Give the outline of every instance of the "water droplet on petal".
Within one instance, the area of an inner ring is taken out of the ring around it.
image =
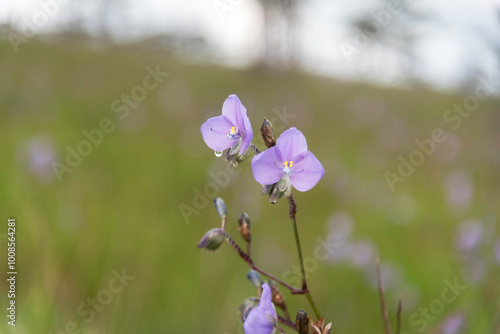
[[[217,157],[221,157],[223,152],[221,151],[214,151],[215,156]]]

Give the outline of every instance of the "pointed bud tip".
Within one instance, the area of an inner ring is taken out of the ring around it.
[[[259,288],[263,283],[263,282],[258,272],[252,269],[250,269],[247,275],[247,277],[253,285],[257,288]]]
[[[276,145],[273,128],[271,122],[266,118],[265,117],[260,130],[260,131],[264,142],[267,147],[270,148]]]
[[[221,219],[222,219],[227,216],[227,209],[225,204],[222,198],[218,197],[214,199],[214,204],[217,211]]]
[[[238,229],[239,230],[240,234],[245,241],[250,242],[251,240],[251,230],[250,221],[247,213],[243,212],[238,221],[239,226]]]

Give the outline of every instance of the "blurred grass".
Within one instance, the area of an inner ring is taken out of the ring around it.
[[[193,205],[194,189],[201,190],[211,180],[207,173],[227,168],[204,144],[198,129],[207,117],[218,115],[225,97],[236,92],[249,112],[258,146],[264,147],[257,133],[263,117],[272,117],[274,108],[295,116],[286,127],[295,126],[305,133],[310,148],[326,168],[325,178],[312,191],[297,194],[298,220],[305,256],[312,257],[318,237],[325,239],[329,231],[327,221],[336,212],[348,212],[355,221],[354,237],[372,240],[383,262],[395,263],[402,272],[403,283],[417,288],[418,301],[403,311],[403,329],[414,334],[418,328],[408,322],[411,313],[439,298],[446,279],[464,281],[463,261],[456,255],[455,240],[458,225],[465,219],[496,220],[499,212],[499,100],[488,99],[454,132],[442,121],[443,113],[455,103],[461,103],[465,96],[423,90],[388,89],[359,84],[348,84],[298,73],[270,73],[258,67],[243,71],[181,62],[162,52],[135,45],[117,48],[88,48],[73,45],[45,44],[33,39],[16,55],[4,41],[0,46],[0,136],[4,144],[0,147],[1,212],[4,220],[12,216],[17,219],[18,257],[18,323],[15,333],[59,333],[72,320],[91,333],[234,333],[239,325],[236,310],[241,301],[256,293],[245,277],[248,268],[227,245],[213,254],[198,250],[196,244],[206,231],[220,223],[211,202],[186,223],[179,211],[179,204]],[[253,235],[253,255],[257,264],[281,277],[297,261],[285,200],[273,206],[259,195],[261,187],[253,181],[248,161],[240,165],[241,171],[218,195],[225,199],[229,210],[229,230],[237,241],[236,220],[244,209],[251,217]],[[383,333],[377,293],[360,272],[346,265],[321,262],[308,281],[319,307],[338,333]],[[118,126],[62,181],[41,182],[17,159],[24,144],[35,136],[45,135],[55,143],[57,160],[64,163],[67,145],[74,148],[84,137],[80,131],[94,129],[105,116]],[[490,265],[485,279],[469,288],[427,327],[425,333],[434,333],[446,316],[460,310],[467,314],[467,333],[493,333],[493,318],[498,316],[498,266]],[[407,156],[415,147],[413,140],[427,138],[436,127],[442,127],[459,142],[458,152],[449,159],[444,159],[452,148],[446,142],[393,193],[389,191],[382,174],[387,170],[396,172],[399,155]],[[157,66],[171,74],[122,122],[111,110],[111,102],[142,83],[146,66]],[[136,278],[87,324],[75,311],[78,305],[108,286],[114,270],[124,269]],[[456,170],[466,171],[474,184],[474,195],[469,208],[458,210],[446,202],[446,178]],[[286,295],[292,315],[300,308],[310,311],[304,298]],[[390,315],[393,321],[398,296],[401,292],[387,287]],[[409,197],[414,209],[402,205]],[[2,291],[2,308],[8,302]],[[4,320],[0,328],[8,330]]]

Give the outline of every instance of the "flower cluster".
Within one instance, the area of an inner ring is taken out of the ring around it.
[[[307,191],[314,187],[324,175],[324,170],[320,162],[308,149],[306,139],[302,132],[293,127],[287,130],[274,143],[274,136],[270,122],[266,119],[261,130],[265,143],[269,148],[265,151],[259,153],[257,149],[253,149],[257,153],[250,162],[255,180],[264,186],[264,193],[270,193],[271,202],[275,202],[281,195],[290,196],[292,187],[301,192]],[[233,94],[228,97],[222,106],[222,115],[210,118],[201,126],[201,133],[206,144],[220,156],[224,150],[228,150],[227,157],[236,157],[238,162],[247,157],[253,146],[252,142],[253,136],[252,127],[244,107],[238,97]]]
[[[301,192],[307,191],[314,187],[324,175],[324,170],[320,162],[308,149],[306,139],[302,133],[294,127],[285,131],[275,140],[272,125],[266,118],[261,126],[261,134],[265,144],[268,149],[262,152],[252,143],[253,137],[252,127],[245,108],[235,94],[228,96],[222,107],[222,115],[210,118],[201,126],[201,134],[208,147],[215,151],[215,156],[220,157],[227,150],[225,158],[233,167],[253,155],[251,167],[255,180],[263,186],[262,194],[268,194],[271,203],[276,203],[281,196],[289,197],[290,215],[294,228],[296,241],[299,248],[299,260],[303,269],[303,265],[295,217],[296,206],[292,193],[292,187]],[[302,334],[307,334],[313,331],[324,334],[330,333],[331,323],[324,327],[324,320],[318,312],[308,289],[305,276],[300,288],[294,287],[265,272],[256,266],[250,254],[250,246],[252,241],[250,220],[247,213],[243,212],[238,220],[238,229],[242,238],[248,246],[245,253],[225,230],[228,213],[222,198],[216,198],[213,203],[221,219],[221,228],[214,228],[207,232],[199,242],[198,247],[214,252],[226,241],[251,268],[247,277],[259,291],[260,298],[250,297],[239,307],[246,334],[271,334],[277,331],[284,333],[280,326],[282,324],[292,328]],[[298,311],[295,324],[291,319],[285,300],[277,284],[281,285],[290,290],[292,294],[306,294],[318,320],[316,323],[312,322],[303,310]],[[266,281],[261,280],[259,272],[270,279]],[[275,309],[279,309],[280,315]]]

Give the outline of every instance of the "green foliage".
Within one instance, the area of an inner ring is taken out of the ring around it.
[[[252,222],[252,256],[261,267],[280,277],[295,264],[296,254],[286,200],[271,206],[253,179],[248,161],[240,165],[241,172],[213,197],[186,222],[179,210],[180,203],[193,207],[194,188],[205,194],[210,171],[226,170],[226,164],[205,146],[198,129],[207,117],[219,115],[225,97],[236,92],[247,109],[256,137],[264,116],[272,121],[277,134],[294,125],[306,135],[310,148],[326,168],[325,178],[309,193],[296,193],[298,208],[297,219],[305,258],[313,257],[318,238],[327,238],[329,217],[335,212],[347,212],[355,221],[354,239],[369,238],[377,247],[382,263],[391,262],[401,268],[402,283],[418,290],[418,300],[403,312],[403,329],[414,334],[418,328],[409,324],[410,314],[440,297],[444,279],[464,281],[463,261],[456,255],[455,238],[459,224],[466,219],[494,220],[498,215],[499,185],[498,100],[488,99],[455,131],[442,118],[446,110],[466,96],[424,90],[391,89],[337,82],[299,73],[272,73],[261,69],[231,70],[206,64],[189,65],[171,58],[168,54],[135,46],[97,49],[46,44],[33,40],[15,54],[7,43],[0,44],[0,134],[3,144],[0,148],[0,207],[5,223],[8,216],[18,219],[18,333],[60,333],[72,321],[89,333],[235,333],[239,323],[236,311],[239,304],[256,291],[245,278],[248,268],[226,244],[213,254],[197,249],[198,240],[220,221],[211,201],[215,196],[223,197],[228,207],[228,231],[239,241],[236,222],[242,211],[247,211]],[[320,309],[333,324],[334,333],[383,333],[377,291],[368,284],[364,272],[323,260],[307,280]],[[54,143],[57,161],[65,163],[67,144],[74,149],[85,138],[81,131],[98,128],[102,118],[109,118],[116,127],[70,172],[64,174],[62,183],[55,177],[44,183],[23,164],[23,148],[32,138],[47,137]],[[491,332],[498,292],[498,266],[490,265],[483,281],[473,285],[430,324],[425,333],[434,332],[449,313],[464,311],[468,316],[468,333]],[[388,170],[397,173],[399,155],[406,157],[416,148],[414,140],[428,138],[438,126],[450,136],[404,183],[397,183],[395,192],[390,191],[383,174]],[[122,120],[111,109],[113,101],[142,83],[148,66],[157,66],[171,74]],[[79,304],[97,296],[123,267],[134,279],[88,324],[76,311]],[[464,171],[473,182],[473,196],[468,208],[451,207],[446,199],[446,180],[454,171]],[[405,308],[405,292],[387,286],[391,320],[395,320],[396,300],[401,292]],[[304,298],[286,296],[291,314],[308,305]],[[284,111],[295,116],[285,128],[273,110]],[[260,137],[256,145],[265,148]],[[485,258],[492,252],[484,248]],[[5,279],[0,286],[5,291]]]

